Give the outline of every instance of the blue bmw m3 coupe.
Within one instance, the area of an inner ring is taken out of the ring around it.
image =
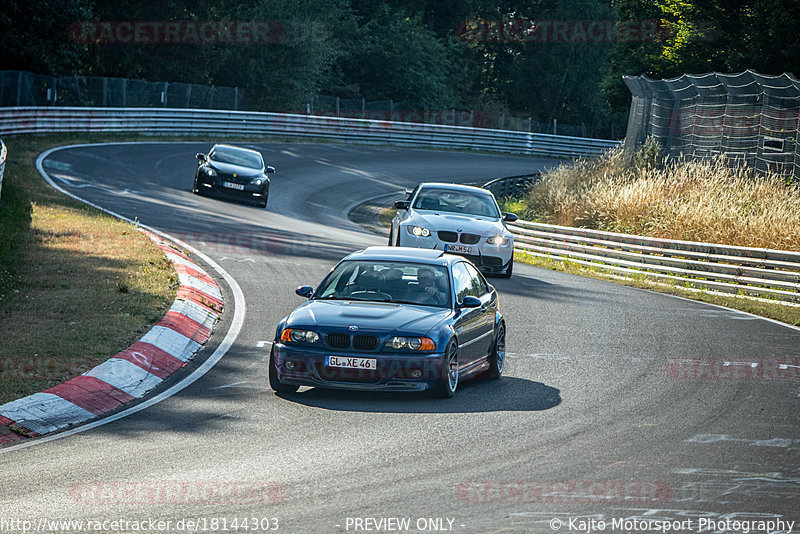
[[[302,385],[357,390],[431,391],[442,397],[452,397],[460,380],[480,375],[499,379],[504,367],[506,327],[499,309],[497,292],[468,259],[436,250],[399,247],[372,247],[349,255],[336,265],[317,287],[300,286],[295,293],[309,299],[278,323],[269,361],[269,384],[277,393],[293,393]]]

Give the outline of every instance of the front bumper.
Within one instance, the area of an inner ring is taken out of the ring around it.
[[[263,183],[259,185],[249,184],[236,184],[243,187],[243,190],[223,186],[224,180],[219,177],[211,177],[201,174],[198,178],[198,189],[202,192],[211,192],[218,196],[243,200],[249,200],[258,202],[263,201],[268,194],[269,188],[269,183]]]
[[[466,257],[482,271],[490,273],[503,273],[513,258],[513,237],[504,245],[492,245],[486,242],[486,238],[482,237],[479,243],[472,245],[468,245],[471,249],[471,253],[467,253],[448,251],[450,253]],[[439,239],[434,231],[429,237],[414,236],[401,226],[399,245],[405,247],[426,248],[440,250],[445,250],[446,245],[462,245],[459,243],[447,243]]]
[[[435,387],[442,375],[443,353],[414,354],[410,353],[370,353],[355,351],[344,352],[306,347],[292,347],[276,341],[273,345],[273,355],[279,380],[287,384],[338,389],[374,391],[422,391]],[[370,370],[330,367],[325,366],[325,356],[335,356],[377,359],[377,370]],[[286,362],[293,362],[295,368],[291,370],[287,368]],[[414,376],[416,372],[420,372],[419,376]]]

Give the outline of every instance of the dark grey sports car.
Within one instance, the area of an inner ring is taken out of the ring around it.
[[[254,150],[223,144],[215,144],[207,155],[202,153],[196,154],[198,165],[192,191],[197,194],[214,193],[218,195],[252,201],[265,208],[268,200],[270,180],[267,175],[275,172],[275,167],[266,166],[260,153]]]

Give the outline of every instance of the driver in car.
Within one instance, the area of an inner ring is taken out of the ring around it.
[[[446,296],[445,293],[438,288],[435,278],[435,274],[430,269],[422,268],[418,270],[417,277],[420,290],[424,292],[418,297],[421,302],[431,304],[440,305],[444,305]]]

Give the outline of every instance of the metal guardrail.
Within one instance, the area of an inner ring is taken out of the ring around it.
[[[2,186],[3,178],[7,156],[7,148],[5,144],[0,139],[0,198],[2,194]]]
[[[559,226],[519,220],[508,226],[515,235],[515,251],[539,257],[565,260],[610,270],[644,275],[674,282],[691,287],[798,303],[800,299],[800,252],[754,248],[646,237],[595,230]]]
[[[324,138],[357,143],[383,143],[401,146],[493,151],[552,158],[569,158],[598,156],[619,145],[619,141],[594,139],[523,132],[428,124],[273,113],[188,109],[37,107],[0,108],[0,135],[39,133],[118,133],[133,132],[151,135],[198,135],[243,136],[281,135]]]
[[[521,197],[527,192],[529,188],[538,183],[541,178],[541,173],[534,173],[536,174],[512,176],[494,179],[481,186],[482,188],[490,190],[497,199],[508,197]]]

